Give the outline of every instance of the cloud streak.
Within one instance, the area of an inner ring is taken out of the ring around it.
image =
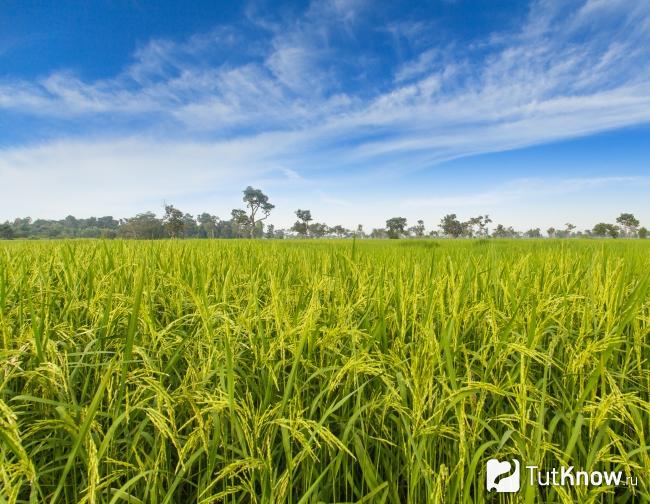
[[[56,120],[60,134],[43,133],[38,144],[0,149],[0,172],[4,181],[0,196],[10,199],[21,183],[71,178],[92,187],[109,172],[112,182],[124,177],[158,181],[150,185],[142,184],[129,198],[179,195],[243,174],[303,182],[305,177],[349,171],[387,173],[427,169],[450,159],[541,144],[650,122],[650,3],[594,0],[559,4],[548,0],[534,1],[525,21],[517,30],[495,33],[480,43],[461,48],[457,43],[433,47],[425,24],[410,35],[415,54],[403,62],[395,58],[385,62],[386,75],[369,87],[365,76],[380,53],[354,53],[360,63],[351,67],[351,55],[340,51],[342,44],[355,44],[363,13],[373,5],[358,1],[314,2],[304,13],[283,22],[268,22],[252,13],[242,26],[219,27],[181,42],[154,40],[135,51],[132,62],[113,78],[88,81],[63,69],[39,80],[0,79],[0,111],[31,119],[36,129],[41,119]],[[70,132],[87,123],[86,134]],[[53,185],[65,194],[65,184]],[[32,203],[43,196],[33,193]],[[179,167],[186,177],[177,178]]]

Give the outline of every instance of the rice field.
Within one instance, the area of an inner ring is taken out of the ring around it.
[[[650,261],[650,241],[631,240],[249,241],[230,240],[136,242],[80,241],[0,242],[0,502],[101,503],[295,503],[650,502]],[[519,494],[487,494],[484,463],[493,457],[546,467],[570,465],[587,470],[618,470],[638,478],[637,486],[532,486],[523,482]]]

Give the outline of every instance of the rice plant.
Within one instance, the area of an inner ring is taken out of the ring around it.
[[[149,242],[61,241],[0,244],[0,502],[161,503],[295,503],[650,502],[650,347],[650,245],[640,241],[557,240],[388,242],[384,241],[215,241]],[[570,465],[587,470],[619,470],[638,479],[636,486],[524,486],[517,495],[486,493],[484,467],[490,457],[513,458],[542,467]]]

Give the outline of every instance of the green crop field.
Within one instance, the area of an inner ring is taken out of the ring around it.
[[[149,242],[93,241],[9,242],[0,244],[0,502],[255,503],[301,503],[626,502],[650,502],[650,243],[638,240],[299,241],[201,240]],[[546,467],[569,465],[586,470],[620,471],[638,479],[635,486],[535,486],[524,481],[516,497],[486,493],[485,462],[493,457]]]

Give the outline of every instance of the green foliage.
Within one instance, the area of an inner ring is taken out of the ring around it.
[[[614,224],[604,223],[599,223],[594,226],[592,231],[593,235],[600,237],[604,237],[617,238],[620,233],[620,228]]]
[[[626,232],[629,236],[634,236],[638,227],[640,223],[638,219],[636,219],[634,215],[630,213],[621,213],[619,217],[618,216],[616,220],[618,224],[625,228]]]
[[[293,225],[291,229],[293,231],[304,237],[308,235],[310,231],[310,223],[313,219],[310,210],[306,210],[298,209],[295,213],[298,219]]]
[[[511,227],[506,228],[503,224],[498,224],[491,235],[496,238],[514,238],[520,235]]]
[[[182,502],[370,502],[401,503],[483,502],[488,500],[482,468],[489,457],[513,458],[544,467],[569,463],[579,468],[621,470],[638,477],[638,488],[597,487],[528,489],[520,496],[528,502],[648,502],[649,490],[650,383],[648,374],[650,321],[650,244],[646,241],[414,241],[408,246],[364,241],[318,241],[2,242],[0,252],[0,502]]]
[[[458,220],[456,214],[447,214],[442,218],[439,226],[441,229],[444,235],[456,238],[460,237],[463,233],[464,229],[463,223]]]
[[[157,218],[155,214],[151,212],[137,214],[135,217],[125,220],[119,228],[118,235],[123,238],[140,239],[159,239],[165,237],[165,232],[163,222]]]
[[[246,227],[251,238],[255,237],[256,232],[259,228],[258,224],[259,224],[269,216],[271,211],[275,206],[270,203],[268,196],[259,189],[248,186],[243,192],[243,200],[246,204],[248,211]],[[234,209],[233,212],[233,219],[235,216],[235,212],[244,212],[241,210]],[[262,217],[258,217],[259,213],[263,215]],[[238,224],[243,227],[243,222]]]
[[[534,229],[530,229],[524,233],[526,237],[531,238],[540,238],[542,237],[541,230],[540,228],[532,228]]]
[[[13,229],[9,223],[2,223],[4,224],[0,224],[0,239],[2,239],[9,240],[14,238],[14,233]]]
[[[169,237],[174,238],[182,237],[185,223],[183,212],[171,205],[165,205],[164,209],[165,213],[163,217],[163,225]]]
[[[20,239],[31,238],[114,238],[117,234],[118,227],[120,223],[111,216],[85,218],[85,219],[69,216],[61,220],[53,220],[39,219],[33,220],[29,217],[16,219],[12,222],[6,222],[0,225],[0,239],[7,239],[16,238]]]
[[[402,217],[394,217],[386,220],[386,229],[389,239],[397,239],[405,233],[405,229],[407,224],[407,219]]]

